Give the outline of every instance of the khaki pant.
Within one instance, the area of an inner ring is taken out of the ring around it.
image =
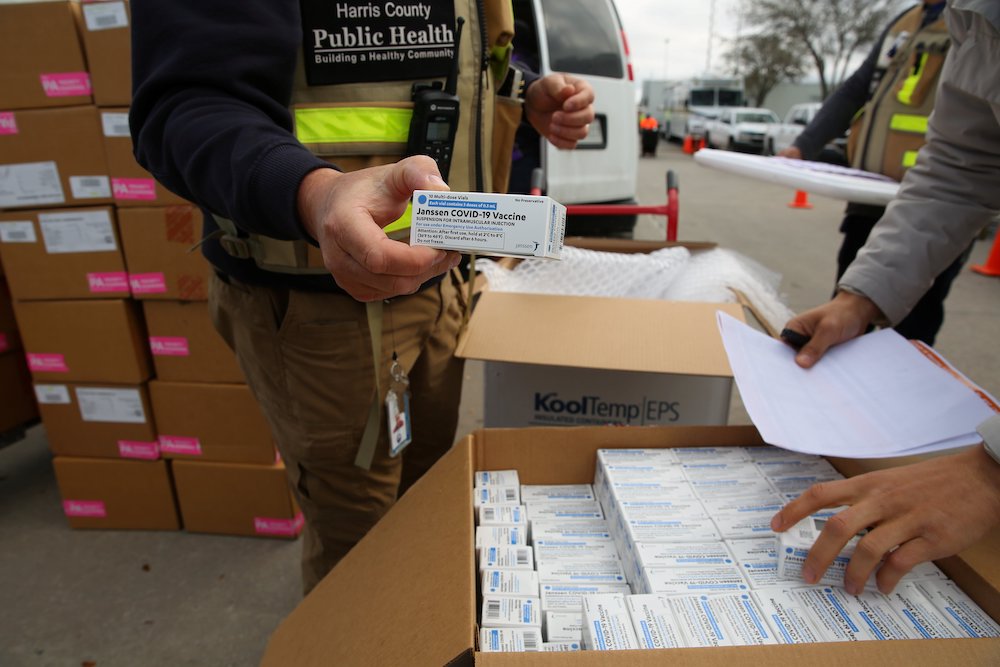
[[[454,271],[434,287],[384,303],[380,380],[380,433],[372,468],[366,471],[353,465],[375,392],[372,348],[365,305],[344,295],[252,286],[216,276],[210,285],[209,302],[214,325],[235,352],[250,387],[269,422],[291,484],[304,515],[302,568],[304,593],[308,593],[389,509],[395,500],[453,445],[457,425],[463,367],[463,361],[454,357],[463,306],[460,276]],[[393,350],[409,375],[413,441],[400,457],[390,458],[384,404]]]

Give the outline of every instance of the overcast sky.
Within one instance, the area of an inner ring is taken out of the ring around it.
[[[635,81],[646,79],[683,78],[705,74],[708,56],[710,28],[711,0],[615,0],[630,48]],[[723,73],[725,68],[721,57],[727,46],[727,40],[735,37],[739,31],[738,0],[715,0],[714,25],[715,38],[712,42],[710,68],[713,73]]]

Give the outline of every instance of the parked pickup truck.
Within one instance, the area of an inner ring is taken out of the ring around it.
[[[767,128],[763,150],[764,155],[774,155],[791,146],[802,131],[813,119],[823,104],[819,102],[810,102],[793,105],[788,112],[783,123],[770,124]],[[843,156],[846,152],[846,134],[836,139],[829,144],[818,159],[822,161],[838,163],[845,160]]]
[[[742,149],[757,152],[763,152],[766,131],[769,125],[778,123],[779,119],[773,111],[763,108],[735,107],[733,108],[724,108],[716,119],[709,121],[706,133],[706,145],[711,148],[722,148],[732,150]]]

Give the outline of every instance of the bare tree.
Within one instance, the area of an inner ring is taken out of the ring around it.
[[[778,84],[785,81],[798,79],[804,72],[805,54],[800,50],[790,49],[787,41],[777,35],[769,33],[761,33],[736,39],[722,56],[730,71],[743,76],[747,96],[753,100],[753,106],[761,106],[768,93]]]
[[[806,55],[816,69],[820,82],[821,92],[824,99],[845,79],[851,58],[860,49],[870,46],[887,26],[891,18],[906,4],[900,0],[754,0],[745,4],[746,22],[751,26],[786,40],[791,48],[799,50]]]

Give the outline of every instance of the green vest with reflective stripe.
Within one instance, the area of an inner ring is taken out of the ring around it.
[[[920,28],[923,12],[922,7],[918,6],[907,12],[890,27],[880,47],[880,62],[877,68],[881,76],[869,101],[853,124],[849,141],[849,159],[853,167],[901,180],[906,170],[915,163],[918,150],[924,144],[928,117],[933,109],[938,80],[946,53],[950,43],[945,20],[941,18],[924,27]],[[895,50],[891,58],[887,55],[894,46]]]
[[[412,84],[443,82],[447,76],[425,76],[418,64],[424,53],[436,53],[427,44],[428,35],[446,31],[446,23],[409,24],[413,29],[384,24],[380,33],[377,20],[363,17],[336,33],[332,28],[323,33],[324,43],[337,46],[335,58],[350,58],[344,69],[363,67],[362,58],[411,57],[414,61],[401,79],[310,84],[304,47],[298,53],[291,103],[295,137],[313,153],[333,163],[343,172],[392,163],[405,157],[412,109]],[[465,18],[457,53],[459,68],[457,87],[460,110],[448,181],[452,191],[494,191],[494,159],[506,150],[509,157],[511,146],[494,146],[495,91],[507,73],[513,35],[513,14],[510,0],[452,0],[455,17]],[[230,254],[253,258],[261,269],[286,273],[326,273],[319,250],[305,241],[283,241],[259,235],[238,235],[232,221],[217,220],[225,235],[219,240]],[[390,12],[405,13],[406,8],[443,7],[432,0],[361,5],[339,3],[350,12],[375,12],[375,18],[391,24]],[[392,238],[409,238],[409,208],[403,218],[385,227]],[[506,184],[506,173],[498,173],[497,184]],[[322,57],[318,49],[312,58]]]

